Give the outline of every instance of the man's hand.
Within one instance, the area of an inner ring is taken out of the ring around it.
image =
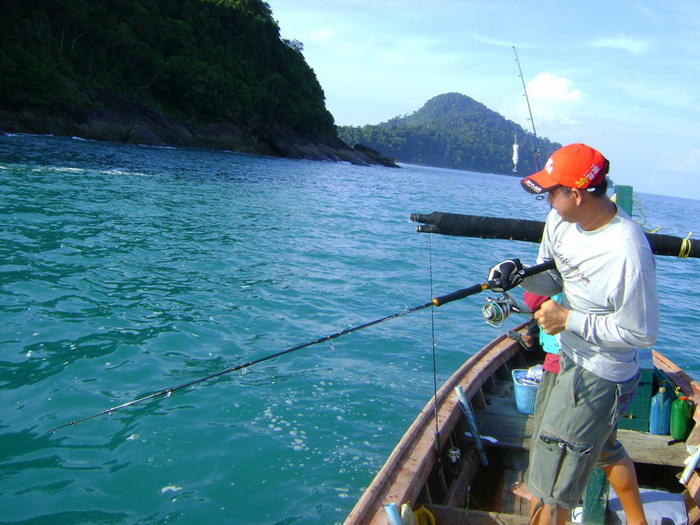
[[[532,315],[544,332],[550,335],[555,335],[565,330],[570,310],[566,309],[559,303],[550,299],[543,303],[539,309]]]
[[[518,258],[504,261],[491,268],[489,272],[487,282],[489,289],[498,292],[505,292],[515,287],[522,282],[524,274],[524,268]]]

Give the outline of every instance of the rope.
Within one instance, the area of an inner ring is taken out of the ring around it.
[[[637,218],[636,222],[644,229],[646,229],[646,217],[645,212],[640,199],[637,194],[633,194],[633,218]],[[657,227],[654,231],[659,231],[662,227]],[[635,209],[639,212],[638,214],[634,213]]]
[[[689,232],[687,237],[682,240],[681,243],[680,250],[678,256],[680,258],[687,258],[690,256],[692,244],[691,246],[690,236],[691,237],[693,232]]]

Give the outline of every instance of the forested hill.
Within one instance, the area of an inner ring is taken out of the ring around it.
[[[528,174],[535,171],[533,151],[534,145],[533,134],[469,97],[458,93],[448,93],[431,98],[421,109],[408,116],[397,117],[378,125],[368,125],[361,127],[344,126],[339,128],[339,135],[348,144],[361,143],[378,150],[400,162],[474,171],[507,174],[513,174],[512,156],[514,140],[517,136],[519,148],[518,174]],[[539,137],[543,161],[561,145]]]
[[[301,42],[282,40],[268,3],[258,0],[3,0],[0,18],[0,130],[65,135],[130,142],[221,147],[274,155],[309,157],[319,154],[334,155],[333,150],[349,148],[338,139],[332,115],[326,110],[324,92],[303,56]]]

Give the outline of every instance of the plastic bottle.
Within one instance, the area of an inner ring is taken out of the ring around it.
[[[651,399],[650,426],[650,433],[655,434],[668,435],[670,426],[671,400],[666,396],[666,387],[659,387],[657,394]]]
[[[690,415],[690,405],[688,401],[688,397],[680,394],[680,389],[676,388],[677,399],[672,403],[671,410],[670,427],[671,435],[674,440],[685,440],[688,434],[688,426]]]

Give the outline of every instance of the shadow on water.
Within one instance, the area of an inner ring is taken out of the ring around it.
[[[93,524],[97,525],[102,524],[113,524],[124,523],[128,521],[129,514],[116,512],[111,513],[98,510],[85,510],[83,511],[69,511],[43,515],[39,517],[26,520],[6,522],[1,522],[14,525],[54,525],[73,524],[77,525],[82,524],[88,525]],[[163,523],[168,520],[163,521],[155,521],[151,523]]]
[[[27,468],[38,469],[45,468],[49,469],[61,467],[62,460],[59,454],[33,459],[17,460],[22,457],[34,455],[36,452],[54,448],[55,444],[53,443],[49,434],[35,432],[28,429],[15,432],[3,432],[0,436],[0,460],[2,467],[0,474],[0,479],[12,476]]]
[[[162,333],[167,332],[169,328],[159,328],[155,326],[149,326],[138,329],[132,328],[128,331],[118,330],[105,331],[99,334],[92,334],[74,339],[66,339],[55,341],[47,341],[25,345],[22,349],[28,357],[18,362],[0,361],[0,388],[11,390],[43,381],[63,371],[77,362],[84,359],[96,359],[114,354],[121,345],[136,347],[143,346],[150,340]],[[120,365],[111,367],[112,370],[126,363],[122,361]],[[86,377],[81,380],[88,381],[91,379]]]
[[[517,178],[415,167],[393,170],[260,158],[221,152],[147,148],[44,137],[0,137],[0,170],[3,180],[3,205],[0,211],[0,387],[5,405],[0,432],[0,520],[11,523],[222,523],[331,524],[341,521],[432,392],[431,318],[436,319],[438,381],[443,381],[465,358],[501,332],[486,325],[480,315],[481,297],[387,323],[281,358],[238,371],[45,435],[48,429],[412,306],[482,280],[491,264],[510,257],[533,261],[538,249],[526,243],[417,235],[408,214],[439,211],[543,220],[547,212],[521,190]],[[674,328],[661,334],[659,349],[686,368],[698,370],[686,343],[696,335],[700,315],[690,290],[699,289],[697,261],[658,261],[663,324]],[[655,198],[650,222],[685,230],[700,212],[694,202],[683,203],[682,215],[668,199]]]

